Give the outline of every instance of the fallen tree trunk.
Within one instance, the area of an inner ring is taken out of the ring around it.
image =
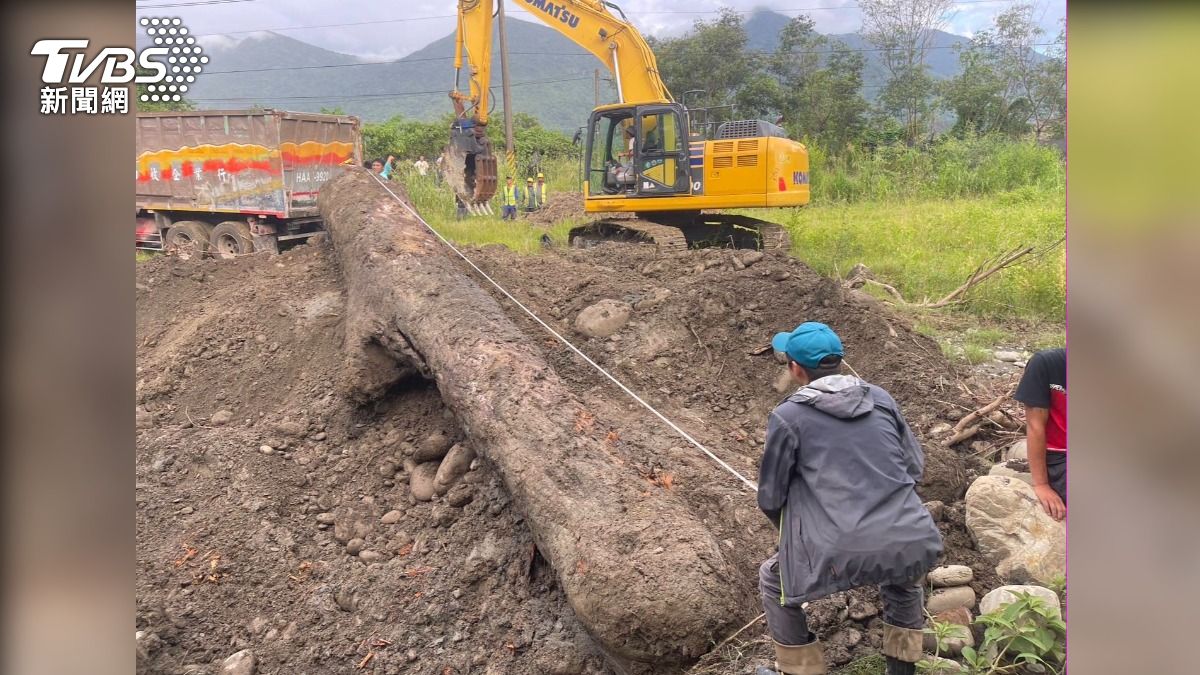
[[[496,466],[516,506],[525,517],[544,557],[551,563],[575,613],[606,651],[619,659],[659,664],[682,663],[697,657],[738,624],[745,594],[754,592],[754,580],[737,578],[711,534],[668,487],[649,487],[604,439],[610,429],[620,433],[622,421],[597,419],[565,385],[542,357],[533,339],[520,331],[445,246],[364,171],[350,171],[322,187],[319,204],[339,260],[348,296],[347,333],[349,392],[363,400],[378,395],[398,378],[415,371],[435,380],[444,401],[452,409],[477,450]]]

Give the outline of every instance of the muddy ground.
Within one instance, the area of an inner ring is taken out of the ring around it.
[[[469,443],[429,382],[409,379],[369,406],[356,407],[335,394],[333,382],[342,365],[343,297],[335,259],[327,244],[296,247],[277,257],[254,255],[227,262],[161,256],[137,266],[137,621],[140,673],[217,673],[224,658],[244,648],[255,653],[258,673],[615,673],[578,623],[481,449],[462,486],[429,503],[412,498],[403,466],[405,447],[438,433]],[[755,479],[766,413],[781,399],[780,368],[763,349],[773,333],[806,320],[825,321],[842,335],[853,370],[892,391],[927,450],[924,498],[944,501],[945,562],[972,565],[979,593],[997,585],[994,571],[971,546],[959,501],[973,476],[987,468],[964,451],[943,449],[929,433],[935,425],[958,419],[967,405],[958,382],[967,378],[946,361],[936,343],[910,329],[904,318],[781,255],[715,250],[663,256],[646,246],[606,245],[523,257],[496,246],[467,251],[487,272],[592,357],[742,473]],[[543,345],[547,360],[592,408],[627,421],[636,437],[611,439],[614,462],[634,464],[648,485],[669,486],[710,527],[745,581],[745,600],[738,626],[760,613],[756,565],[771,552],[774,535],[745,487],[665,427],[514,308],[512,318]],[[878,595],[869,589],[812,603],[812,624],[838,662],[878,650]],[[631,321],[611,339],[586,339],[571,328],[578,311],[603,298],[633,305]],[[738,637],[750,643],[735,668],[768,658],[759,623]]]

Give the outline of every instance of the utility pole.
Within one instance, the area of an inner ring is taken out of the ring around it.
[[[594,69],[594,99],[595,97],[594,107],[599,107],[600,103],[600,79],[599,68]]]
[[[513,130],[513,112],[512,114],[507,42],[506,37],[505,0],[497,0],[497,13],[501,62],[503,111],[505,123],[506,153],[507,176],[513,177],[516,173],[516,163]],[[486,94],[483,101],[486,106]]]

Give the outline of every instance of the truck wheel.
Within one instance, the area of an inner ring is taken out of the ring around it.
[[[254,249],[252,236],[249,226],[243,223],[231,221],[219,223],[212,231],[210,242],[215,256],[225,259],[229,259],[241,255],[252,253]]]
[[[180,257],[185,259],[195,256],[199,257],[209,250],[209,226],[199,221],[182,221],[174,224],[167,230],[165,248],[173,251]]]

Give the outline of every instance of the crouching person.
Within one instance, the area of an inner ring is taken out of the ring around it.
[[[923,452],[892,397],[882,388],[840,373],[843,351],[839,337],[824,323],[806,322],[790,332],[776,334],[771,345],[800,387],[770,413],[759,479],[758,506],[779,530],[779,550],[760,567],[760,588],[769,629],[775,643],[777,672],[789,675],[821,675],[827,672],[820,642],[809,630],[801,604],[863,585],[878,585],[883,604],[883,650],[887,663],[886,675],[912,675],[922,654],[923,594],[920,579],[935,563],[943,548],[940,533],[916,492],[924,464]],[[758,675],[775,672],[759,667]]]

